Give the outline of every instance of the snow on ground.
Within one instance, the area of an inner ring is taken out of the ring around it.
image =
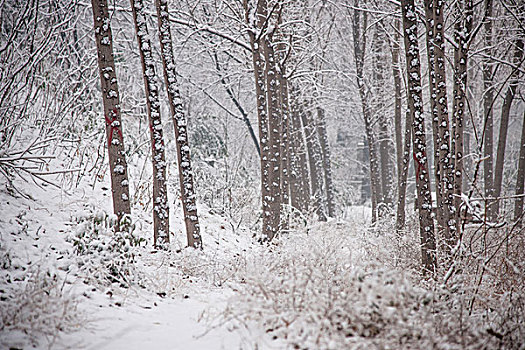
[[[205,248],[203,252],[186,248],[180,214],[172,213],[172,252],[160,252],[151,249],[151,221],[148,213],[136,208],[133,212],[136,233],[147,240],[147,245],[137,249],[131,284],[124,288],[117,283],[106,283],[92,270],[83,270],[82,266],[100,269],[96,255],[83,260],[75,255],[71,237],[86,227],[85,218],[103,217],[112,211],[107,183],[97,183],[94,188],[84,185],[67,193],[49,186],[42,188],[33,183],[23,183],[18,179],[16,184],[29,198],[9,191],[7,186],[0,187],[0,249],[3,267],[0,287],[2,319],[0,330],[0,347],[21,349],[29,347],[60,349],[143,349],[155,346],[160,349],[277,349],[286,347],[283,342],[271,338],[257,321],[239,320],[228,308],[245,281],[254,278],[246,273],[259,270],[255,266],[273,258],[271,249],[256,242],[252,232],[238,228],[234,233],[224,218],[211,214],[201,206],[200,214]],[[348,210],[347,216],[363,224],[367,222],[366,207]],[[305,230],[318,230],[318,225]],[[281,249],[277,240],[277,245],[273,250]]]
[[[28,347],[62,349],[142,349],[154,346],[159,349],[270,349],[276,346],[264,333],[226,323],[217,323],[217,316],[222,313],[232,292],[225,283],[234,272],[232,265],[239,256],[253,249],[263,249],[253,240],[250,232],[239,230],[234,234],[223,218],[209,214],[201,207],[201,222],[205,247],[204,253],[186,249],[180,215],[172,214],[172,253],[158,252],[151,249],[151,221],[147,212],[134,209],[135,232],[149,243],[135,250],[137,279],[124,289],[117,283],[101,283],[80,268],[70,238],[83,224],[76,219],[111,212],[111,200],[105,183],[99,184],[93,189],[88,187],[75,189],[68,194],[49,186],[43,189],[34,184],[17,181],[16,185],[32,198],[25,198],[8,190],[4,183],[0,189],[0,247],[2,270],[0,285],[0,310],[2,315],[0,327],[0,348],[24,348]],[[83,266],[97,266],[93,257],[88,256],[88,262]],[[135,285],[138,280],[143,287]]]
[[[83,185],[67,194],[50,186],[44,190],[31,183],[16,182],[17,186],[33,198],[24,198],[4,185],[0,188],[0,349],[218,349],[466,349],[519,348],[525,334],[522,321],[523,299],[519,292],[492,296],[490,313],[481,308],[469,315],[459,312],[474,300],[463,285],[471,277],[459,274],[447,286],[425,281],[418,271],[419,252],[417,230],[411,228],[400,238],[387,219],[368,229],[369,215],[365,207],[347,208],[343,220],[331,220],[326,223],[296,223],[290,233],[277,237],[268,245],[260,244],[249,229],[229,224],[228,219],[212,213],[203,206],[199,207],[204,246],[203,251],[186,248],[180,216],[173,208],[171,251],[157,251],[152,248],[151,220],[147,211],[135,207],[133,213],[134,230],[117,233],[111,231],[110,199],[102,182],[93,187]]]

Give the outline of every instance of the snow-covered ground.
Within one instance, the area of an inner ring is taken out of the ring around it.
[[[108,184],[102,179],[94,187],[84,182],[67,193],[51,186],[42,187],[17,179],[15,183],[27,199],[4,184],[0,188],[0,349],[321,349],[420,349],[425,348],[466,349],[516,348],[525,338],[520,305],[524,305],[521,292],[495,294],[487,283],[476,290],[468,264],[464,264],[465,274],[456,274],[446,283],[422,279],[419,267],[418,231],[409,216],[409,228],[401,237],[393,230],[391,220],[382,221],[370,229],[370,213],[367,207],[347,208],[340,219],[324,223],[299,220],[288,234],[275,238],[270,245],[259,244],[252,229],[236,225],[203,206],[199,207],[204,251],[186,247],[179,207],[173,206],[171,216],[171,251],[153,250],[150,213],[139,205],[132,210],[134,229],[118,235],[110,229],[112,218]],[[478,300],[479,305],[470,316],[460,311]],[[522,265],[515,265],[515,275],[506,274],[519,282]],[[492,305],[489,311],[481,302]]]
[[[104,184],[97,184],[94,190],[88,187],[74,189],[67,194],[53,187],[40,188],[33,183],[16,182],[29,199],[8,191],[4,183],[0,190],[0,249],[3,268],[0,286],[2,322],[0,329],[0,348],[26,348],[30,347],[60,349],[143,349],[153,347],[160,349],[270,349],[278,345],[256,329],[241,328],[223,321],[220,317],[233,293],[227,284],[234,255],[253,249],[261,249],[248,231],[234,233],[220,217],[210,215],[203,209],[201,213],[205,249],[202,253],[184,247],[183,228],[176,225],[177,215],[173,215],[172,235],[176,232],[178,236],[172,236],[172,253],[151,250],[150,219],[147,213],[138,209],[134,211],[135,233],[148,241],[146,245],[135,249],[137,270],[142,288],[133,279],[126,287],[88,276],[89,272],[79,267],[71,238],[82,224],[77,222],[79,217],[102,216],[111,211],[111,202]]]

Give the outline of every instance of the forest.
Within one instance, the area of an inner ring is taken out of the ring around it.
[[[18,349],[525,349],[525,1],[515,0],[0,0],[0,349]]]

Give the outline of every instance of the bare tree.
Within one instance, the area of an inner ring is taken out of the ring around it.
[[[177,81],[173,53],[171,33],[169,19],[168,5],[166,0],[156,0],[156,4],[159,32],[159,42],[160,40],[165,83],[174,127],[176,144],[182,205],[184,214],[187,235],[188,245],[197,248],[202,248],[202,242],[196,203],[196,197],[187,131],[187,124],[182,103],[182,99]]]
[[[453,192],[454,196],[453,205],[456,209],[460,207],[462,190],[463,166],[464,145],[463,145],[466,104],[466,100],[468,53],[470,42],[472,35],[473,5],[472,0],[463,0],[455,3],[454,11],[455,11],[454,37],[456,44],[454,51],[454,77],[453,100],[452,127],[452,132],[451,149],[454,153],[452,167],[455,176],[453,184]],[[456,231],[459,231],[460,220],[456,220]]]
[[[314,209],[320,221],[327,221],[323,191],[324,185],[323,180],[322,160],[321,147],[315,125],[314,115],[310,105],[303,105],[300,115],[304,129],[308,159],[308,163],[310,171],[310,177],[311,199],[313,202]]]
[[[483,154],[485,159],[483,164],[484,184],[484,194],[487,199],[494,197],[494,191],[493,158],[494,154],[493,147],[494,142],[493,139],[494,135],[493,126],[493,109],[494,97],[492,61],[490,57],[492,53],[493,23],[493,0],[485,0],[484,3],[486,18],[484,24],[484,45],[489,57],[482,59],[483,81],[484,90],[483,99],[484,125],[483,130]],[[487,216],[492,219],[494,218],[493,210],[493,206],[489,200],[487,203]]]
[[[121,120],[119,92],[118,87],[113,52],[113,42],[107,0],[92,0],[92,8],[93,12],[95,36],[98,56],[98,63],[102,94],[104,115],[105,119],[108,154],[114,212],[118,218],[118,224],[120,224],[123,217],[131,214],[129,195],[129,186],[127,164],[125,154],[124,143]]]
[[[131,4],[140,55],[145,88],[151,141],[153,173],[153,207],[154,229],[154,242],[155,246],[163,248],[169,243],[169,212],[166,181],[166,172],[165,149],[163,135],[159,96],[159,91],[152,52],[152,45],[148,38],[147,19],[145,10],[143,0],[130,0]]]
[[[413,0],[402,0],[401,2],[405,47],[408,89],[408,107],[410,112],[410,116],[413,121],[412,129],[413,135],[413,150],[416,173],[417,200],[418,204],[421,242],[422,263],[425,270],[431,272],[435,271],[437,265],[435,253],[436,246],[434,232],[434,225],[432,215],[432,202],[430,188],[426,148],[426,143],[424,119],[423,114],[423,104],[421,86],[421,66],[418,43],[418,36],[416,12]]]
[[[525,179],[525,110],[523,114],[522,127],[522,131],[520,144],[518,166],[518,172],[516,178],[516,196],[514,212],[514,220],[517,226],[521,227],[523,223],[523,211]]]
[[[397,169],[398,181],[397,185],[398,189],[396,220],[396,229],[398,232],[405,227],[406,218],[405,213],[407,178],[410,159],[411,139],[411,115],[407,112],[405,118],[405,128],[402,127],[402,90],[400,54],[399,35],[399,31],[400,21],[396,19],[395,23],[393,36],[391,41],[392,49],[392,72],[394,80],[394,119],[395,129],[396,151]],[[403,129],[404,131],[404,139],[403,136]]]
[[[375,146],[376,142],[372,126],[372,113],[369,104],[369,97],[364,79],[364,61],[366,45],[366,38],[365,33],[361,33],[361,27],[364,31],[367,27],[367,12],[361,13],[361,11],[356,9],[353,15],[352,27],[354,47],[354,55],[356,70],[356,77],[363,114],[365,128],[365,132],[368,143],[369,157],[370,180],[372,209],[372,222],[375,222],[377,218],[377,208],[379,199],[380,183],[379,166],[378,153]],[[356,0],[353,5],[358,8],[360,3]],[[361,15],[363,18],[361,24]]]
[[[331,155],[329,145],[327,132],[325,110],[318,106],[317,111],[318,122],[317,127],[318,135],[320,142],[321,151],[322,159],[325,189],[326,195],[327,215],[330,217],[335,217],[335,202],[334,187],[332,179],[331,159]]]
[[[374,100],[375,120],[378,125],[378,147],[380,171],[380,180],[381,184],[378,201],[380,205],[378,208],[380,214],[388,212],[392,203],[393,187],[393,172],[391,158],[392,149],[391,146],[391,138],[389,130],[389,119],[388,117],[385,98],[388,84],[385,74],[384,62],[386,61],[385,48],[386,39],[384,38],[385,34],[382,21],[380,21],[376,27],[374,34],[373,47],[373,55],[372,59],[373,63],[374,91]]]
[[[455,207],[453,203],[453,187],[454,179],[453,158],[451,149],[447,92],[447,86],[445,66],[446,60],[445,54],[444,11],[444,2],[440,0],[425,0],[426,32],[429,72],[429,84],[432,115],[432,123],[434,146],[434,160],[437,207],[437,220],[440,229],[444,230],[445,242],[448,250],[455,243],[456,231]]]
[[[279,177],[272,166],[272,158],[276,155],[271,153],[276,151],[273,147],[278,145],[272,143],[269,111],[272,109],[274,113],[277,113],[276,105],[270,107],[268,98],[268,94],[272,97],[275,91],[267,92],[268,86],[275,88],[275,79],[269,84],[267,84],[267,76],[268,72],[272,72],[273,79],[275,76],[275,70],[271,71],[268,67],[267,59],[273,58],[273,52],[267,37],[264,32],[267,28],[268,13],[266,0],[258,1],[255,7],[249,5],[248,0],[244,0],[245,20],[249,28],[248,33],[252,51],[252,57],[256,89],[257,109],[259,124],[259,136],[261,151],[261,186],[262,208],[262,229],[263,239],[270,240],[274,237],[278,230],[280,222],[280,201],[274,196],[275,192],[272,184],[280,185]],[[280,160],[277,157],[273,162],[274,163]],[[277,174],[277,180],[273,177]],[[277,170],[281,169],[278,165]]]
[[[515,67],[519,67],[523,61],[524,44],[522,39],[518,38],[513,45],[514,47],[514,58],[513,62],[515,66],[512,71],[508,87],[504,99],[501,112],[497,152],[494,173],[494,196],[496,200],[494,203],[493,213],[497,216],[499,214],[500,202],[498,199],[501,195],[503,178],[503,170],[508,129],[509,119],[511,106],[515,96],[518,84],[519,70]]]
[[[301,123],[300,110],[299,103],[293,98],[291,102],[290,157],[290,194],[291,204],[293,208],[303,213],[307,212],[309,208],[310,190],[310,185],[306,152],[305,138],[303,133],[304,129]]]

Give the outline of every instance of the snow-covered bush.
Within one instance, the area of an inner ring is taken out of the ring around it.
[[[476,273],[457,272],[445,285],[439,275],[436,281],[422,279],[415,262],[413,267],[402,261],[397,266],[384,260],[393,258],[400,246],[406,251],[411,244],[416,256],[418,251],[417,235],[408,235],[402,245],[392,244],[395,233],[376,236],[374,232],[364,232],[346,224],[327,223],[317,226],[306,235],[298,233],[283,237],[266,251],[262,251],[247,258],[244,279],[238,279],[234,287],[238,292],[223,315],[226,319],[243,324],[255,324],[274,337],[285,341],[290,348],[301,349],[489,349],[499,348],[519,349],[524,339],[524,289],[499,294],[496,288],[476,289]],[[473,279],[473,283],[464,279]],[[474,308],[470,305],[474,299]]]
[[[128,286],[138,273],[134,265],[136,258],[136,249],[145,243],[145,239],[134,234],[135,227],[129,218],[124,218],[119,226],[120,230],[116,231],[116,217],[101,210],[96,211],[90,207],[86,214],[75,218],[76,226],[75,230],[68,238],[69,242],[73,244],[73,250],[77,257],[77,263],[84,278],[92,282],[101,284],[118,283],[122,286]]]
[[[74,330],[78,326],[80,319],[76,300],[64,290],[65,285],[63,280],[58,275],[48,271],[43,271],[38,268],[22,269],[15,258],[12,264],[9,259],[2,258],[0,301],[0,347],[5,346],[12,348],[22,348],[27,345],[28,340],[34,347],[40,343],[44,336],[50,344],[57,336],[58,332],[65,332]]]

